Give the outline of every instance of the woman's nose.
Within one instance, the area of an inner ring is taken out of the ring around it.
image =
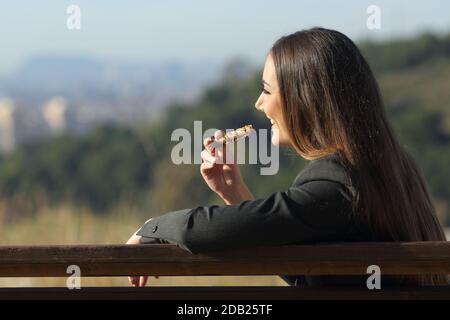
[[[261,95],[257,100],[255,104],[255,108],[260,111],[262,111],[261,102]]]

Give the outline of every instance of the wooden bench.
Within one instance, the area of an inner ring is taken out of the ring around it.
[[[26,246],[0,247],[0,277],[69,277],[67,267],[74,264],[80,267],[82,277],[97,277],[139,275],[169,276],[251,275],[367,275],[367,266],[378,265],[381,270],[381,279],[387,275],[450,274],[450,242],[437,242],[373,243],[338,243],[266,247],[201,254],[192,254],[173,245],[106,245],[48,246]],[[267,287],[263,286],[249,287],[153,287],[149,286],[144,288],[120,287],[105,287],[73,289],[63,288],[0,288],[0,299],[181,299],[261,299],[266,300],[285,299],[450,299],[450,286],[410,288],[386,288],[371,290],[364,288],[341,288]]]

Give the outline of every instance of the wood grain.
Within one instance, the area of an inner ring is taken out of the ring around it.
[[[336,243],[253,248],[249,250],[240,250],[192,254],[174,245],[109,245],[105,246],[91,245],[65,246],[28,246],[0,247],[0,277],[67,277],[66,269],[70,265],[78,265],[81,269],[81,276],[117,276],[140,275],[182,276],[219,275],[365,275],[369,265],[378,265],[384,275],[433,274],[450,274],[450,242],[388,242],[382,243],[372,242],[370,243]]]

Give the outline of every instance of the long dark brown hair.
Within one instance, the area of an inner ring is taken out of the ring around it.
[[[338,153],[343,164],[357,173],[356,186],[357,194],[354,199],[354,214],[358,214],[371,228],[376,239],[382,241],[446,241],[443,230],[438,220],[423,176],[412,158],[397,141],[387,120],[382,99],[378,85],[368,64],[355,44],[345,35],[337,31],[320,28],[315,28],[297,32],[283,37],[276,41],[269,53],[274,61],[281,99],[282,111],[293,148],[305,159],[316,159],[332,153]],[[446,284],[446,276],[403,277],[403,280],[423,285]]]

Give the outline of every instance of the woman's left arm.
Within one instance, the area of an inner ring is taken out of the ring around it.
[[[170,212],[150,220],[135,234],[145,239],[161,239],[168,243],[173,243],[193,253],[222,250],[255,246],[292,244],[297,242],[316,241],[331,239],[333,235],[340,234],[347,231],[349,226],[351,210],[350,198],[345,193],[344,186],[337,182],[325,180],[318,180],[291,187],[286,191],[273,193],[268,198],[244,201],[236,205],[210,206],[204,206]]]

